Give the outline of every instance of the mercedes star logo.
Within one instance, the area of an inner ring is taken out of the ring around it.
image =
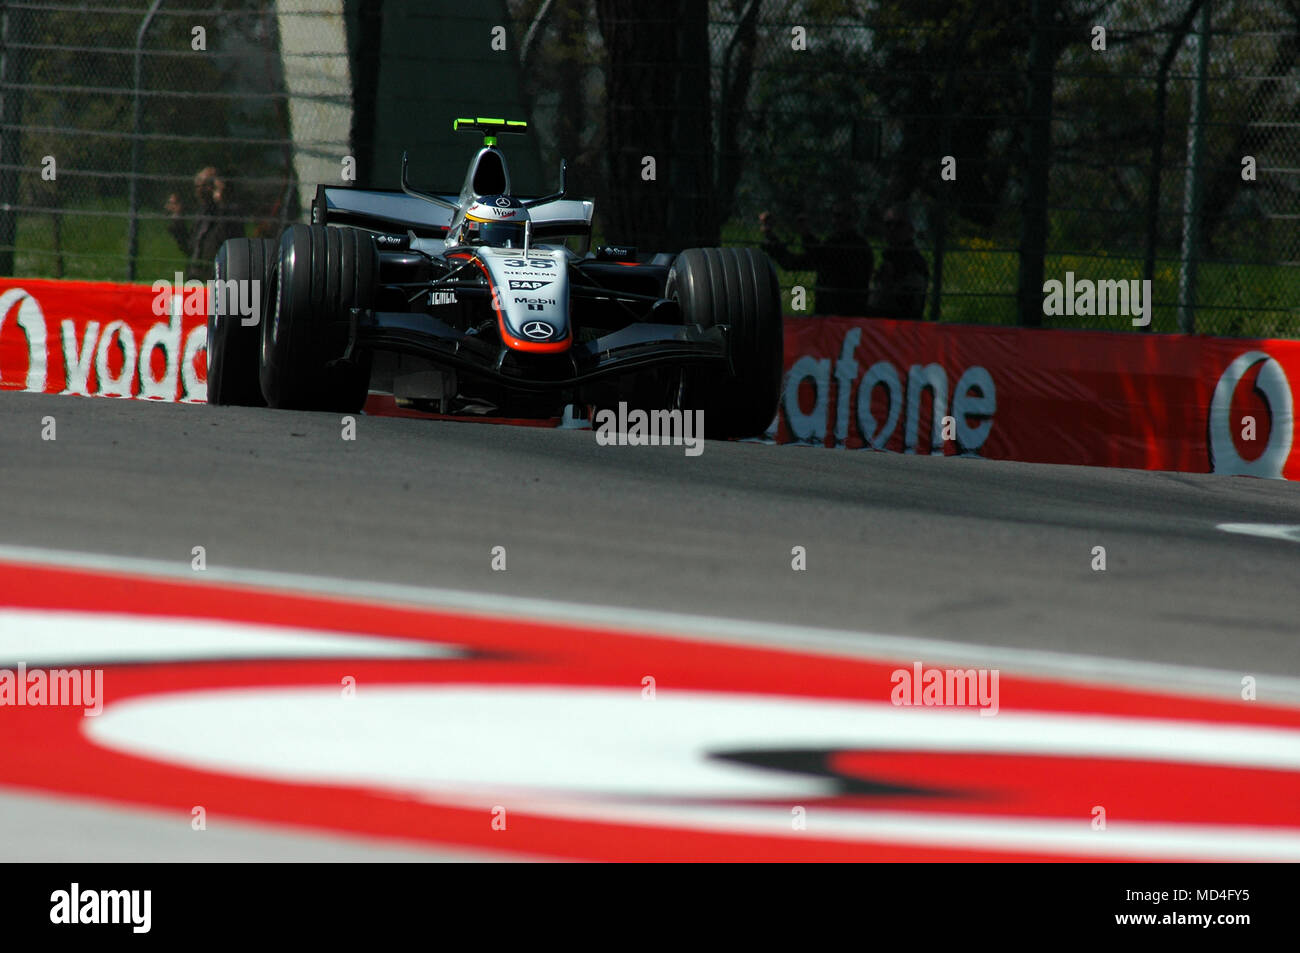
[[[496,198],[495,202],[496,206],[504,208],[510,207],[511,203],[510,198],[503,196]]]
[[[554,333],[554,328],[549,324],[545,322],[537,320],[533,320],[524,324],[522,328],[523,333],[529,337],[535,339],[545,339],[551,337]]]

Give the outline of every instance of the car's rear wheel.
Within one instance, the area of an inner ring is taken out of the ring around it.
[[[716,438],[739,438],[761,435],[770,425],[776,412],[781,383],[783,362],[783,334],[779,287],[774,267],[764,252],[747,248],[688,249],[679,254],[667,278],[665,297],[678,301],[685,323],[708,327],[728,325],[731,369],[687,370],[685,382],[685,410],[703,409],[706,435]]]
[[[369,383],[370,355],[352,346],[350,330],[351,308],[372,308],[377,287],[378,255],[371,237],[353,228],[295,224],[282,235],[271,314],[264,326],[261,340],[260,383],[265,400],[271,407],[356,412],[364,406]]]
[[[215,290],[208,319],[207,354],[207,401],[215,405],[261,406],[265,404],[259,381],[259,352],[262,329],[271,293],[271,283],[279,244],[271,239],[228,239],[219,249],[214,262]],[[251,314],[242,313],[242,305],[252,303],[244,282],[257,281],[257,310]]]

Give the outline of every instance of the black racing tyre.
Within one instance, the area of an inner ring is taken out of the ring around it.
[[[685,410],[704,409],[705,434],[712,438],[740,438],[760,435],[770,426],[777,409],[783,369],[783,329],[779,287],[774,267],[763,251],[747,248],[696,248],[680,252],[667,278],[665,296],[678,302],[685,323],[709,327],[728,324],[731,370],[689,370],[686,377]]]
[[[369,385],[370,353],[355,347],[350,359],[344,360],[349,345],[351,308],[372,308],[375,298],[379,266],[376,245],[368,234],[352,228],[294,224],[285,231],[280,241],[277,274],[269,321],[264,322],[260,355],[260,382],[263,395],[270,407],[355,412],[363,408]]]
[[[214,405],[265,406],[259,378],[259,354],[262,328],[271,294],[271,284],[278,253],[278,243],[269,239],[241,239],[226,240],[219,249],[214,261],[215,289],[208,319],[207,352],[207,402]],[[243,323],[247,316],[240,313],[240,292],[229,293],[226,283],[232,281],[260,281],[258,321],[252,324]]]

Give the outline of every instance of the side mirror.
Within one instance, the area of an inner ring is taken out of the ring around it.
[[[558,192],[538,198],[523,202],[524,207],[529,208],[560,200],[565,197],[567,190],[566,185],[567,161],[562,158],[560,165],[560,183]]]
[[[404,151],[402,155],[400,181],[402,190],[407,194],[430,202],[451,210],[455,211],[457,206],[444,200],[437,196],[417,190],[410,186],[408,178],[408,154]]]

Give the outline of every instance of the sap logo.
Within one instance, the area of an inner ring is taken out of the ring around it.
[[[509,280],[509,290],[536,290],[552,283],[548,280]]]
[[[446,292],[438,291],[436,292],[430,292],[428,305],[432,306],[445,305],[453,305],[458,303],[454,292]]]

